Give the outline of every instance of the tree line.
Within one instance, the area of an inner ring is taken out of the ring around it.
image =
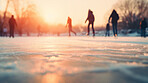
[[[47,33],[50,32],[56,33],[58,32],[62,33],[63,32],[67,32],[64,29],[64,25],[60,24],[56,26],[54,26],[50,25],[43,21],[43,20],[40,15],[38,15],[36,8],[36,6],[33,2],[32,4],[32,0],[5,0],[6,2],[5,6],[5,10],[4,11],[0,11],[0,35],[2,35],[2,31],[4,26],[5,26],[9,27],[8,22],[9,19],[12,13],[11,14],[8,10],[8,8],[12,8],[14,10],[14,14],[15,14],[18,26],[15,32],[19,34],[21,37],[22,33],[27,33],[29,35],[31,33],[35,33],[36,31],[37,26],[40,24],[42,24],[41,26],[43,30],[43,32]],[[113,7],[112,9],[116,9],[119,14],[120,19],[119,20],[118,26],[122,29],[126,30],[130,29],[135,32],[137,31],[138,33],[139,29],[139,24],[143,16],[144,17],[147,19],[148,19],[148,0],[119,0]],[[81,32],[86,30],[86,28],[85,27],[80,25],[76,25],[74,29],[77,31]],[[103,30],[98,28],[98,29],[95,30]],[[50,28],[48,27],[54,27],[52,28],[48,29]],[[39,19],[41,20],[38,20]]]

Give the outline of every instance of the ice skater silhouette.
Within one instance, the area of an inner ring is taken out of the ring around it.
[[[71,32],[73,32],[76,36],[76,31],[75,33],[72,29],[72,19],[69,17],[68,16],[66,27],[70,28],[69,29],[69,36],[71,36]]]
[[[141,37],[146,37],[146,29],[147,25],[146,18],[143,18],[141,22],[140,23],[141,33]]]
[[[106,36],[110,36],[110,27],[109,23],[107,23],[106,28],[105,38]]]
[[[6,24],[3,29],[3,36],[6,36],[7,38],[7,34],[8,28],[7,30]]]
[[[110,22],[110,18],[112,18],[112,19],[111,23],[112,21],[113,33],[115,37],[118,35],[117,30],[117,21],[119,20],[119,16],[116,11],[117,10],[113,10],[110,16],[108,21]]]
[[[13,14],[9,20],[10,33],[10,37],[9,35],[10,39],[12,36],[14,39],[14,30],[17,25],[15,18],[14,20],[14,16]]]
[[[88,12],[88,16],[86,20],[85,21],[86,24],[87,20],[89,21],[88,26],[88,31],[87,35],[91,34],[90,33],[90,23],[92,26],[93,36],[95,36],[94,24],[95,18],[92,11],[89,9]]]

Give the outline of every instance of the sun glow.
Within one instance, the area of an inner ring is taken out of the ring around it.
[[[52,13],[43,13],[42,16],[45,21],[46,22],[51,24],[55,24],[56,23],[56,19],[57,19],[56,15]]]
[[[85,25],[84,22],[87,16],[88,9],[90,9],[94,12],[95,18],[95,26],[99,26],[104,25],[105,21],[109,20],[108,19],[108,14],[105,18],[104,15],[106,15],[106,11],[107,13],[112,7],[114,3],[118,1],[118,0],[89,0],[85,1],[87,0],[42,0],[42,5],[40,0],[34,0],[34,1],[37,6],[37,8],[41,14],[41,15],[46,22],[50,24],[65,24],[67,20],[68,15],[69,16],[73,19],[72,20],[73,25],[80,24]],[[104,5],[105,4],[107,5]],[[110,12],[109,13],[110,15]]]

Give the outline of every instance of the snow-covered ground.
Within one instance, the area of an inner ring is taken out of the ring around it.
[[[71,37],[27,37],[5,38],[0,38],[0,83],[148,83],[148,38],[134,37],[84,37],[78,37],[75,36]]]
[[[140,34],[136,33],[138,32],[128,33],[127,31],[128,34],[123,34],[123,31],[125,33],[125,31],[123,30],[121,31],[119,31],[118,34],[119,37],[140,37]],[[107,31],[95,31],[95,36],[104,37],[106,32]],[[46,33],[42,33],[41,36],[45,37],[54,36],[58,36],[58,34]],[[87,32],[77,32],[77,36],[86,36]],[[36,33],[30,33],[31,38],[32,37],[35,37],[39,35]],[[67,36],[70,34],[66,33],[59,33],[59,36]],[[111,29],[110,31],[110,35],[112,38],[113,34],[113,32]],[[23,37],[27,37],[27,34],[22,34]],[[90,36],[92,36],[93,35],[91,30],[90,32]],[[75,34],[71,33],[72,36],[75,36]],[[15,36],[19,37],[18,33],[17,35],[16,33]],[[147,32],[148,34],[148,29]],[[130,31],[130,30],[129,29],[129,31]]]

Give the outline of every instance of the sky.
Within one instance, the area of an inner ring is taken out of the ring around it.
[[[72,21],[73,25],[88,25],[84,23],[87,17],[88,11],[88,9],[91,9],[93,11],[95,18],[95,25],[98,26],[103,26],[108,19],[109,16],[105,16],[108,14],[106,13],[110,13],[112,12],[108,12],[112,9],[113,5],[119,0],[32,0],[33,2],[37,7],[38,14],[40,14],[40,15],[47,23],[52,24],[66,24],[67,18],[68,16],[72,18]],[[0,0],[0,10],[5,9],[1,7],[5,4],[4,1],[4,0]],[[106,17],[108,18],[105,18]]]
[[[93,11],[95,18],[95,24],[96,26],[100,26],[104,25],[105,21],[105,16],[108,11],[112,9],[112,6],[118,1],[116,0],[35,0],[35,2],[41,15],[46,21],[47,22],[51,23],[52,24],[66,24],[67,17],[69,16],[73,19],[72,20],[73,25],[82,24],[80,25],[85,25],[85,21],[87,17],[88,11],[88,9],[91,9]]]

